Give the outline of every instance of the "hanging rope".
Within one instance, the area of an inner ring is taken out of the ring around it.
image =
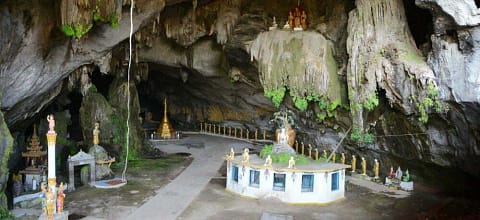
[[[122,174],[122,181],[126,183],[126,172],[128,164],[129,151],[130,129],[130,123],[129,125],[130,117],[130,77],[132,54],[132,46],[133,24],[133,16],[134,0],[130,0],[130,24],[129,45],[129,57],[127,75],[127,119],[126,123],[127,127],[126,140],[126,150],[125,163],[124,168]]]

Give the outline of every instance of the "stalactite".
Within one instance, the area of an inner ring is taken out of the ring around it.
[[[391,103],[399,103],[403,105],[404,111],[409,112],[411,107],[406,104],[411,92],[407,91],[402,94],[389,87],[389,81],[393,81],[404,78],[408,79],[412,77],[400,76],[397,74],[410,74],[422,84],[422,78],[431,76],[432,72],[420,55],[414,44],[413,38],[408,30],[407,23],[402,0],[393,0],[389,1],[379,0],[357,0],[356,3],[357,8],[350,13],[347,27],[349,34],[347,41],[347,52],[349,55],[349,60],[347,70],[347,80],[349,88],[350,106],[354,126],[363,131],[363,126],[364,122],[363,115],[363,105],[369,101],[376,93],[378,85],[386,91],[386,95]],[[408,80],[404,83],[411,83],[410,87],[415,87],[418,81]],[[400,72],[392,71],[400,68],[405,71]],[[407,57],[415,57],[414,61]]]
[[[302,98],[312,95],[324,96],[332,100],[339,100],[341,91],[339,87],[336,63],[333,57],[333,44],[318,33],[308,32],[288,32],[280,30],[278,31],[271,31],[260,34],[251,45],[250,52],[252,58],[257,60],[260,74],[260,80],[266,92],[279,89],[285,86],[289,88],[291,96]]]

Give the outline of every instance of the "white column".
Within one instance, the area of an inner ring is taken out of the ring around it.
[[[56,166],[55,161],[55,148],[56,138],[57,134],[55,132],[51,133],[49,132],[48,134],[47,132],[48,151],[48,178],[51,179],[53,178],[54,179],[56,178],[55,169]]]

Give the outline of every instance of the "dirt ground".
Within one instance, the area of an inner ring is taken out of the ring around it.
[[[424,219],[480,219],[480,200],[453,198],[445,196],[429,186],[418,184],[419,190],[413,192],[411,196],[404,198],[394,198],[374,193],[367,189],[350,183],[346,183],[346,198],[328,205],[320,206],[288,205],[276,200],[243,198],[225,191],[225,165],[218,171],[218,177],[211,180],[209,184],[181,215],[178,219],[187,220],[207,219],[212,220],[235,219],[261,219],[263,212],[281,216],[291,216],[294,220],[321,219]]]
[[[156,159],[151,159],[129,162],[127,173],[127,184],[122,187],[114,189],[102,189],[87,187],[86,186],[80,187],[75,191],[67,194],[65,201],[65,209],[70,212],[69,220],[81,219],[86,216],[107,219],[120,219],[128,214],[133,210],[141,205],[154,195],[158,189],[167,184],[185,169],[191,162],[193,158],[183,155],[173,155]],[[123,167],[117,167],[114,172],[120,174]]]
[[[416,189],[411,196],[404,198],[393,198],[383,195],[374,193],[367,189],[350,183],[346,183],[346,199],[322,206],[313,206],[288,205],[275,200],[243,198],[239,196],[225,191],[225,177],[226,167],[225,163],[218,171],[216,176],[199,195],[178,218],[182,220],[195,220],[206,219],[213,220],[236,219],[260,219],[263,213],[270,213],[276,215],[290,216],[297,220],[308,219],[460,219],[480,219],[480,200],[476,197],[453,197],[443,193],[430,186],[419,183],[415,185]],[[135,162],[130,162],[127,174],[128,184],[120,188],[114,189],[98,189],[85,186],[79,187],[74,192],[68,193],[65,202],[65,209],[70,212],[69,220],[81,219],[86,216],[105,219],[121,219],[152,197],[158,189],[167,184],[185,169],[192,162],[192,157],[181,155],[173,155],[157,159],[143,160]],[[122,167],[117,167],[115,172],[119,174]],[[31,216],[18,219],[37,219]]]

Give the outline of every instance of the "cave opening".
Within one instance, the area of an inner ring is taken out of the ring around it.
[[[415,0],[403,0],[406,15],[409,28],[412,35],[417,46],[422,52],[424,54],[428,53],[431,49],[431,44],[430,37],[433,32],[433,18],[429,10],[421,8],[415,5]]]

